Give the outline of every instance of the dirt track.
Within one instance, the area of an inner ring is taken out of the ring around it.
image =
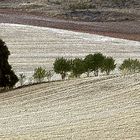
[[[127,39],[140,41],[140,22],[138,21],[132,21],[126,22],[128,21],[122,22],[87,22],[69,21],[57,19],[49,18],[43,14],[35,13],[17,12],[18,11],[0,9],[0,23],[14,23],[39,26],[46,27],[50,27],[62,29],[78,31],[82,32],[86,32],[96,34],[105,35],[119,38],[123,38]]]

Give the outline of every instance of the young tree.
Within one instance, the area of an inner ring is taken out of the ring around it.
[[[113,71],[116,67],[115,60],[111,57],[106,57],[103,62],[101,69],[102,73],[103,72],[105,71],[108,76],[112,70]]]
[[[140,72],[140,61],[136,59],[134,60],[132,60],[132,73]]]
[[[125,59],[119,68],[122,72],[124,69],[128,69],[126,70],[131,71],[132,60],[129,58],[130,59]]]
[[[129,58],[130,59],[125,59],[119,68],[125,76],[127,74],[130,73],[131,69],[131,59]]]
[[[89,77],[90,71],[91,73],[94,69],[94,55],[90,54],[86,56],[84,60],[85,72],[87,72],[87,77]]]
[[[47,70],[46,76],[48,80],[49,81],[50,81],[52,76],[54,75],[54,71],[52,70],[48,71]]]
[[[99,53],[95,53],[93,57],[93,64],[94,68],[93,66],[94,74],[96,76],[98,76],[99,72],[99,69],[101,69],[103,63],[105,58],[106,57],[102,55],[104,54]]]
[[[70,71],[71,68],[70,61],[69,62],[66,58],[65,60],[63,57],[61,58],[56,59],[53,65],[54,65],[54,70],[56,73],[61,75],[63,81],[65,79],[66,75],[67,72]]]
[[[25,78],[27,77],[22,73],[23,74],[19,74],[19,81],[21,86],[23,86]]]
[[[47,74],[46,70],[41,67],[39,67],[35,69],[34,72],[33,76],[35,80],[39,83],[41,83],[47,75]]]
[[[130,59],[125,59],[119,68],[121,71],[127,71],[127,73],[131,74],[137,72],[139,72],[140,70],[140,63],[136,58],[135,60],[128,58]]]
[[[72,74],[76,77],[81,77],[79,76],[85,72],[85,70],[84,61],[82,59],[76,58],[72,61]]]
[[[2,87],[7,88],[5,87],[13,88],[14,86],[18,81],[18,77],[17,77],[12,69],[12,68],[9,63],[8,60],[8,56],[9,58],[10,53],[4,41],[0,39],[0,87]]]

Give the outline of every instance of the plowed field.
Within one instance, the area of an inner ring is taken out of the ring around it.
[[[135,75],[124,77],[115,77],[111,76],[107,77],[97,78],[92,77],[88,78],[74,80],[44,84],[28,87],[5,93],[0,94],[0,139],[3,140],[44,140],[91,140],[95,139],[102,140],[135,140],[140,138],[140,75]]]
[[[58,57],[62,57],[71,58],[79,57],[83,58],[84,56],[88,54],[97,52],[101,52],[106,55],[114,57],[115,60],[116,58],[116,63],[120,64],[125,59],[130,57],[140,59],[140,42],[113,38],[96,35],[86,33],[82,33],[51,28],[39,27],[22,25],[8,24],[0,24],[0,38],[2,38],[6,43],[8,47],[11,52],[11,55],[9,60],[12,65],[17,73],[21,73],[22,72],[26,74],[24,75],[32,75],[35,68],[39,66],[45,67],[47,70],[52,69],[54,60]]]

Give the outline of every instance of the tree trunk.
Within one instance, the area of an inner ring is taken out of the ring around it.
[[[2,70],[0,68],[0,86],[1,88],[2,80]]]
[[[61,76],[62,80],[65,80],[66,74],[67,73],[62,73]]]
[[[90,75],[90,70],[88,70],[87,73],[87,77],[91,76]]]
[[[97,78],[99,71],[100,70],[95,70],[94,73],[94,74]]]
[[[110,71],[106,71],[106,75],[109,75],[110,73]]]

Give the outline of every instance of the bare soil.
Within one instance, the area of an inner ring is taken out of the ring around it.
[[[64,57],[70,59],[77,58],[83,58],[89,54],[93,54],[96,52],[100,52],[105,55],[113,57],[116,61],[117,67],[121,64],[124,59],[131,58],[136,59],[140,59],[140,42],[120,39],[108,37],[101,36],[93,34],[77,32],[51,28],[43,27],[38,27],[26,25],[14,24],[0,24],[0,36],[6,43],[11,53],[9,61],[12,66],[17,74],[23,73],[27,76],[32,76],[34,69],[41,66],[48,70],[53,70],[53,64],[56,58],[60,57]],[[52,78],[57,79],[56,76]]]
[[[81,32],[85,32],[93,34],[98,34],[102,35],[115,37],[118,38],[122,38],[127,39],[140,41],[140,21],[132,21],[114,22],[84,22],[68,20],[61,19],[55,18],[51,18],[46,15],[47,14],[36,12],[30,12],[30,13],[23,11],[10,10],[4,9],[0,9],[0,23],[14,23],[30,25],[46,27],[50,27],[55,28],[70,30]]]
[[[116,140],[126,140],[129,138],[133,140],[139,139],[139,133],[140,129],[139,125],[140,121],[140,108],[139,104],[140,100],[140,75],[139,74],[130,76],[122,77],[111,77],[113,76],[99,78],[89,77],[91,78],[78,79],[74,80],[49,83],[28,87],[5,93],[0,93],[0,139],[5,140],[37,140],[37,139],[41,140],[45,139],[50,140],[91,140],[95,139],[102,140],[108,139],[109,140],[115,139]]]

